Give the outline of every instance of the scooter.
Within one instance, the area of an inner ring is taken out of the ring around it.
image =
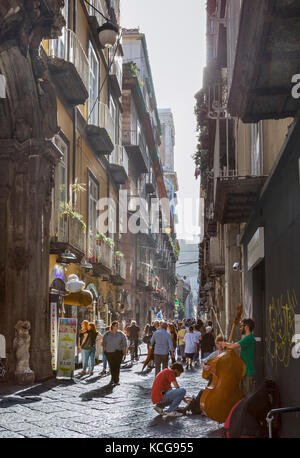
[[[298,406],[296,407],[290,407],[273,409],[269,411],[267,415],[266,420],[268,427],[269,434],[269,438],[272,438],[272,423],[274,419],[274,414],[282,414],[292,412],[298,412],[300,411],[300,407]]]

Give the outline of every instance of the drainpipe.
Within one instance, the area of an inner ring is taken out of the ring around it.
[[[72,184],[76,183],[75,182],[76,174],[76,140],[77,120],[77,116],[76,107],[75,105],[72,109],[72,113],[73,135],[73,141],[72,162]],[[73,0],[73,30],[76,35],[76,30],[77,22],[76,18],[77,14],[77,0]],[[75,200],[74,193],[72,193],[72,203],[74,206]]]

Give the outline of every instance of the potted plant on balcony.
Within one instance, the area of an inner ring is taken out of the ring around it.
[[[97,245],[101,245],[103,243],[101,242],[106,243],[107,243],[107,238],[104,233],[97,233],[96,236],[96,243]]]
[[[113,248],[114,246],[114,241],[111,239],[107,237],[106,240],[106,242],[105,242],[109,247]]]
[[[124,256],[124,254],[120,251],[116,251],[115,254],[116,257],[119,258],[123,258]]]
[[[74,210],[73,209],[72,204],[67,202],[60,202],[60,217],[66,220],[70,218],[74,219],[80,222],[83,230],[85,233],[86,229],[86,224],[83,220],[83,216]]]

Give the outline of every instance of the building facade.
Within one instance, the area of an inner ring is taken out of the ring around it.
[[[214,307],[224,331],[228,336],[238,302],[243,304],[244,316],[255,319],[255,335],[257,343],[257,384],[266,378],[273,379],[279,386],[283,406],[298,405],[299,396],[294,384],[287,382],[292,379],[297,383],[299,373],[293,352],[298,326],[298,306],[299,288],[296,279],[299,268],[298,243],[296,239],[299,219],[299,165],[297,101],[292,94],[293,75],[297,73],[297,61],[293,56],[293,47],[300,34],[298,2],[259,2],[224,0],[207,2],[207,40],[208,58],[204,76],[203,89],[196,94],[196,111],[200,136],[196,162],[201,174],[201,194],[205,206],[203,237],[199,247],[200,287],[200,307]],[[283,418],[282,435],[292,437],[296,432],[295,417]],[[266,28],[267,15],[270,19]]]

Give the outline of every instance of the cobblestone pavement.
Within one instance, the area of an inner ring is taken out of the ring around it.
[[[108,386],[110,375],[100,376],[102,365],[96,365],[93,376],[75,377],[74,381],[51,380],[25,388],[8,386],[0,383],[0,438],[46,437],[51,438],[136,438],[140,437],[159,438],[186,438],[221,437],[220,424],[202,416],[189,415],[174,419],[158,416],[154,410],[150,398],[152,385],[154,377],[154,370],[141,372],[142,368],[142,362],[133,363],[127,362],[121,366],[120,385],[113,388]],[[180,386],[186,388],[188,395],[196,395],[205,384],[201,377],[201,369],[195,368],[183,373],[178,380]]]

